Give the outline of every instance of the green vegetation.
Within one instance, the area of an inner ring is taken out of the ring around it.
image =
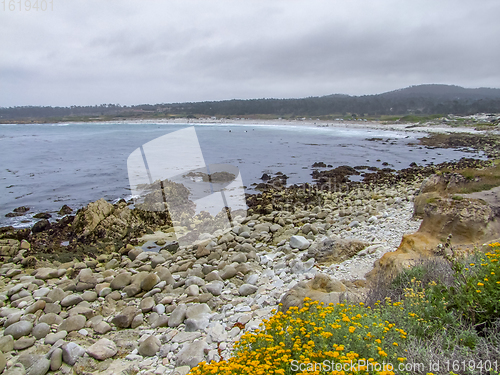
[[[453,193],[466,194],[488,190],[500,186],[500,160],[495,160],[492,167],[488,168],[480,169],[469,168],[463,170],[455,171],[463,176],[469,182],[464,186],[458,186],[454,188],[450,188],[449,190],[452,195]]]
[[[457,86],[439,85],[421,85],[376,95],[354,96],[337,94],[324,96],[293,99],[257,99],[175,103],[145,104],[129,106],[121,106],[117,104],[103,104],[96,106],[44,107],[26,106],[22,107],[0,108],[0,121],[27,122],[48,122],[48,118],[63,121],[73,121],[68,118],[77,118],[81,121],[105,121],[105,119],[132,118],[150,119],[193,116],[227,118],[237,117],[278,118],[290,119],[302,117],[332,121],[338,118],[351,119],[370,119],[384,121],[417,122],[433,120],[446,114],[467,115],[478,113],[500,113],[500,89],[465,89]]]
[[[441,114],[425,115],[420,115],[410,114],[412,115],[407,115],[400,118],[399,121],[401,122],[422,123],[442,118],[443,118],[447,117]]]
[[[372,289],[366,303],[352,304],[323,305],[306,299],[303,308],[292,308],[286,312],[276,312],[264,325],[262,330],[245,333],[235,347],[235,356],[226,361],[202,363],[191,371],[193,375],[216,374],[381,374],[498,374],[500,357],[500,243],[493,243],[486,253],[478,252],[468,256],[457,256],[447,244],[440,250],[454,254],[421,262],[405,270],[392,281]],[[429,362],[440,363],[439,369],[429,367]],[[357,371],[351,371],[353,363]]]

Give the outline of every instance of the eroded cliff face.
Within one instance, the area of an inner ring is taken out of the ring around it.
[[[365,276],[371,282],[386,278],[391,279],[404,268],[418,260],[426,257],[441,256],[438,246],[449,238],[452,246],[459,251],[467,252],[472,250],[476,247],[481,248],[483,244],[500,238],[500,211],[497,205],[497,199],[482,199],[483,196],[490,196],[492,192],[485,191],[480,194],[451,195],[450,192],[456,191],[457,186],[466,186],[467,183],[464,178],[456,174],[434,175],[423,183],[419,195],[415,198],[414,217],[424,217],[419,229],[416,233],[403,236],[401,243],[397,250],[386,254],[374,264],[374,269]]]

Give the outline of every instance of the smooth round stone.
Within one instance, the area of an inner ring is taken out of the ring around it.
[[[114,291],[107,295],[107,297],[112,299],[116,301],[121,299],[122,298],[122,294],[117,290]]]
[[[250,295],[254,293],[258,290],[258,287],[254,285],[248,284],[244,284],[239,287],[238,291],[241,296],[246,296]]]
[[[58,314],[61,312],[61,307],[59,303],[46,303],[44,310],[45,314],[53,313]]]
[[[19,322],[21,317],[23,316],[23,314],[22,312],[18,312],[13,314],[8,317],[4,324],[4,328],[6,328],[15,323]]]
[[[194,284],[186,288],[186,294],[189,296],[198,296],[199,294],[199,286]]]
[[[68,332],[77,331],[81,329],[85,326],[86,320],[85,316],[81,315],[75,315],[67,318],[59,325],[58,330],[59,331],[66,331]]]
[[[48,371],[50,367],[50,361],[44,355],[28,354],[21,354],[18,359],[18,365],[22,365],[24,368],[21,374],[34,375],[45,375]],[[10,374],[10,368],[9,371]]]
[[[159,276],[153,273],[150,273],[142,280],[141,285],[141,289],[144,291],[149,291],[154,288],[154,286],[160,282],[160,280]]]
[[[110,261],[106,263],[105,267],[107,270],[117,268],[119,265],[119,263],[117,259],[111,259]]]
[[[34,291],[33,293],[33,297],[35,298],[39,298],[47,296],[50,291],[50,289],[45,287]]]
[[[43,300],[39,300],[37,301],[27,308],[25,313],[27,314],[31,314],[37,312],[38,310],[42,310],[44,309],[46,305],[46,301]]]
[[[140,326],[144,323],[144,316],[141,312],[140,314],[136,315],[132,321],[131,326],[132,329],[134,329]]]
[[[106,338],[102,338],[92,345],[87,348],[87,354],[92,357],[98,360],[104,360],[113,357],[117,353],[117,349],[116,344],[112,341]]]
[[[47,323],[43,323],[43,322],[38,324],[33,328],[32,333],[32,334],[36,339],[40,339],[46,337],[49,332],[50,334],[50,327]]]
[[[22,363],[15,363],[8,369],[9,370],[3,373],[6,375],[26,375],[26,371]]]
[[[228,265],[222,271],[220,275],[220,277],[224,280],[229,279],[233,277],[237,274],[237,269],[236,271],[235,267]]]
[[[97,324],[94,328],[94,331],[97,333],[101,334],[105,334],[111,331],[112,329],[112,328],[107,322],[101,321],[101,322]]]
[[[98,297],[97,293],[93,291],[85,291],[82,295],[83,300],[84,300],[88,302],[94,302]]]
[[[205,285],[206,290],[210,293],[215,296],[219,296],[222,292],[224,285],[225,284],[221,281],[216,280],[211,282],[210,283]]]
[[[165,305],[161,304],[156,305],[153,309],[154,311],[160,315],[164,314],[166,310]]]
[[[246,279],[246,283],[249,284],[256,285],[259,279],[259,275],[255,273],[248,275]]]
[[[45,344],[52,345],[59,340],[63,339],[67,336],[68,332],[64,331],[60,331],[56,333],[50,333],[45,337],[44,342]]]
[[[60,324],[63,322],[63,318],[55,313],[48,313],[40,317],[39,322],[46,323],[49,325],[55,324],[59,325]]]
[[[141,300],[139,308],[140,308],[143,313],[145,313],[151,311],[155,305],[154,298],[152,297],[146,297]]]
[[[7,362],[7,361],[4,354],[1,351],[0,354],[0,374],[5,369]]]
[[[160,349],[161,343],[159,339],[154,336],[150,336],[140,344],[138,350],[140,355],[145,356],[155,356],[156,354]]]
[[[110,288],[114,290],[120,290],[131,283],[132,279],[131,275],[127,272],[124,272],[119,274],[112,280],[110,284]]]
[[[36,338],[34,337],[24,337],[15,341],[14,345],[14,349],[17,350],[23,350],[32,346],[33,346],[36,340]]]
[[[63,361],[69,365],[72,366],[76,363],[76,361],[86,353],[86,350],[82,347],[74,342],[68,342],[61,346],[63,353]]]
[[[62,349],[60,348],[56,348],[52,353],[50,359],[50,370],[53,371],[57,371],[62,365],[63,360],[62,357]]]
[[[112,294],[112,289],[110,287],[106,287],[102,289],[99,293],[99,297],[104,297],[110,294],[111,292]]]
[[[54,288],[48,293],[47,297],[51,299],[52,301],[57,302],[55,301],[60,301],[64,298],[66,294],[62,289],[58,288]]]
[[[80,295],[76,294],[70,294],[62,299],[61,304],[61,306],[66,307],[70,306],[75,305],[83,301],[82,297]]]
[[[0,351],[4,353],[6,353],[12,351],[14,347],[14,340],[12,336],[8,335],[6,336],[4,336],[0,337]]]
[[[33,328],[33,324],[31,322],[27,321],[20,321],[15,323],[14,323],[5,329],[4,334],[4,336],[11,335],[14,339],[18,339],[23,336],[29,335],[31,332]]]

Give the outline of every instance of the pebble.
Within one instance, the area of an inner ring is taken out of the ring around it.
[[[63,353],[61,348],[55,348],[51,355],[50,360],[50,370],[53,371],[58,371],[61,366],[63,361],[62,354]]]
[[[43,323],[43,322],[38,324],[33,328],[32,333],[32,334],[36,339],[40,339],[45,338],[50,331],[50,327],[47,323]]]
[[[145,356],[154,356],[160,349],[161,344],[160,340],[156,337],[152,335],[145,340],[140,344],[138,350],[140,355]]]
[[[4,334],[5,336],[10,335],[15,339],[19,339],[20,337],[25,336],[30,334],[33,328],[33,324],[31,322],[23,320],[12,324],[5,329]]]
[[[257,286],[250,284],[244,284],[239,287],[238,291],[241,296],[247,296],[253,294],[258,290]]]
[[[116,344],[112,341],[106,338],[102,338],[92,345],[87,348],[87,354],[94,358],[98,360],[105,360],[114,356],[118,352]]]
[[[61,346],[63,360],[67,365],[73,366],[80,357],[84,355],[87,352],[84,348],[77,344],[73,342],[70,342],[65,344]]]

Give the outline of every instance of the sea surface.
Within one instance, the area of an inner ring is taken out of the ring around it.
[[[131,195],[127,169],[127,159],[134,150],[154,139],[194,125],[204,159],[207,164],[230,164],[239,168],[247,192],[254,192],[252,184],[261,182],[260,178],[264,173],[273,174],[280,171],[287,175],[289,184],[311,182],[312,165],[316,162],[323,162],[334,167],[345,165],[353,166],[364,165],[383,167],[384,162],[389,163],[388,167],[396,169],[407,168],[413,161],[420,165],[456,160],[462,157],[483,157],[479,154],[449,149],[429,149],[413,145],[423,133],[400,132],[357,128],[269,125],[195,124],[150,124],[73,123],[69,124],[40,124],[0,125],[0,225],[26,226],[32,224],[32,215],[39,212],[57,212],[65,203],[75,210],[102,197],[111,202],[121,198],[130,199]],[[31,209],[25,216],[7,219],[6,214],[20,206],[27,206]],[[168,160],[170,164],[182,161]]]

